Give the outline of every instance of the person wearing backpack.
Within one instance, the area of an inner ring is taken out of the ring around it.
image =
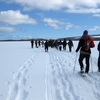
[[[98,70],[100,73],[100,43],[99,41],[97,48],[98,52],[99,50],[98,62]]]
[[[84,69],[83,60],[85,59],[86,66],[85,71],[85,73],[88,73],[89,72],[89,68],[90,64],[89,65],[91,51],[91,48],[95,47],[95,45],[93,39],[88,35],[88,31],[86,30],[84,30],[83,34],[79,41],[76,51],[77,53],[80,49],[80,54],[79,58],[78,62],[79,60],[80,69],[81,69],[80,73],[84,73]]]

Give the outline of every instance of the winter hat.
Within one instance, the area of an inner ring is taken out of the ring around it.
[[[86,30],[84,30],[83,35],[88,35],[88,31]]]
[[[84,30],[82,38],[85,39],[89,39],[88,31],[86,30]]]

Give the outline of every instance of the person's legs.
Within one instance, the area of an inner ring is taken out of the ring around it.
[[[86,66],[85,73],[88,73],[89,71],[90,64],[89,63],[90,58],[90,54],[88,55],[87,53],[86,57],[85,61],[86,59]]]
[[[69,47],[69,52],[71,52],[71,47]]]
[[[48,46],[47,48],[47,53],[48,51]]]
[[[85,54],[80,54],[79,58],[79,62],[81,71],[83,71],[84,67],[83,64],[83,60],[85,56],[83,55]]]

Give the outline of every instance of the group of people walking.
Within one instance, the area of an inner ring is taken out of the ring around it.
[[[40,41],[34,40],[36,41],[32,40],[31,41],[31,47],[32,49],[35,43],[35,47],[38,48],[40,45],[41,47],[41,43],[43,48],[44,46],[46,53],[48,51],[48,47],[51,46],[53,48],[54,47],[58,50],[63,51],[61,50],[66,50],[66,47],[68,44],[69,52],[73,51],[72,50],[73,44],[72,40],[69,40],[67,43],[66,39],[62,40],[55,40],[53,41],[49,40],[51,41],[47,40],[44,42],[45,41]]]
[[[34,43],[36,48],[39,48],[37,47],[41,46],[41,44],[42,44],[42,48],[44,46],[44,42],[43,40],[42,43],[41,42],[41,41],[35,40],[35,42],[32,38],[31,43],[31,48],[33,48],[34,47]]]
[[[80,52],[79,59],[78,60],[80,67],[80,73],[88,73],[90,68],[90,62],[91,48],[94,48],[95,46],[93,38],[89,35],[87,30],[84,30],[83,33],[82,37],[80,38],[76,49],[75,52],[76,50],[76,54],[79,50]],[[45,41],[46,42],[42,41],[42,47],[44,47],[46,53],[47,51],[48,53],[48,48],[49,46],[54,47],[58,50],[62,51],[60,50],[63,50],[61,49],[66,50],[66,46],[67,44],[69,48],[69,52],[73,51],[72,50],[73,44],[72,40],[70,40],[67,42],[65,38],[63,41],[59,40],[60,41],[56,40],[50,43],[52,43],[51,46],[47,40]],[[100,43],[99,41],[97,49],[99,52],[98,60],[97,67],[98,65],[98,70],[100,73]],[[31,44],[32,49],[33,47],[34,41],[32,39]],[[83,63],[83,62],[84,58],[85,60],[86,68]],[[37,48],[37,41],[35,41],[35,44]]]
[[[69,52],[73,51],[72,50],[73,44],[72,40],[69,40],[68,43],[66,39],[62,40],[64,41],[58,40],[54,41],[54,43],[53,43],[57,50],[63,51],[61,50],[66,50],[66,47],[68,44]]]

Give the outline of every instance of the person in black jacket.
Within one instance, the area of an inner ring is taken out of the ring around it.
[[[99,50],[98,62],[98,70],[100,73],[100,43],[99,41],[97,48],[98,52]]]
[[[88,35],[88,31],[86,29],[83,33],[83,35],[79,41],[76,51],[77,52],[80,50],[79,62],[81,71],[79,72],[84,73],[84,70],[83,59],[85,59],[86,66],[85,73],[88,73],[89,71],[89,63],[91,51],[90,47],[91,48],[93,48],[95,45],[93,39]]]
[[[69,52],[73,51],[72,50],[73,44],[72,40],[69,40],[67,44],[68,44],[69,48]]]
[[[61,52],[62,48],[62,41],[60,40],[58,44],[59,44],[59,49]]]
[[[66,50],[66,43],[67,45],[66,40],[65,38],[62,44],[63,44],[63,50]]]
[[[45,46],[45,52],[48,52],[48,41],[46,39]]]
[[[31,40],[31,47],[32,49],[34,45],[34,41],[32,40]]]

